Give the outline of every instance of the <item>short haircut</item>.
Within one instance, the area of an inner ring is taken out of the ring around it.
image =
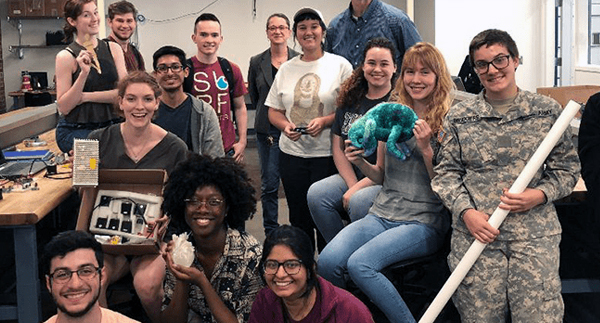
[[[294,18],[294,22],[293,29],[294,37],[296,36],[297,26],[300,22],[308,20],[317,20],[322,28],[323,34],[324,35],[327,29],[326,25],[319,15],[316,14],[311,12],[306,12],[299,15]]]
[[[187,232],[191,230],[185,220],[186,204],[185,200],[193,197],[197,189],[209,186],[215,187],[223,196],[228,209],[225,221],[230,228],[238,228],[256,212],[255,190],[250,183],[248,175],[242,166],[229,157],[213,158],[192,153],[187,160],[181,162],[172,172],[164,188],[162,210],[171,217],[171,223],[178,232]]]
[[[154,98],[156,99],[160,96],[162,92],[161,88],[156,80],[154,76],[144,71],[135,70],[137,71],[132,71],[123,78],[117,85],[118,97],[123,98],[128,87],[132,84],[143,83],[149,85],[152,90],[154,94]],[[120,102],[117,100],[114,106],[114,112],[120,116],[124,118],[124,113],[119,107]],[[157,115],[155,112],[154,117]]]
[[[216,22],[221,26],[220,20],[213,14],[211,13],[204,13],[197,17],[194,24],[194,34],[196,33],[197,29],[197,24],[202,21],[214,21]]]
[[[124,97],[127,87],[132,84],[141,83],[148,84],[152,89],[156,98],[158,98],[162,91],[155,78],[150,74],[144,71],[132,71],[123,78],[118,84],[117,88],[119,97]]]
[[[509,53],[512,58],[519,58],[519,54],[517,46],[515,42],[511,36],[505,31],[500,30],[496,29],[489,29],[481,32],[474,37],[471,42],[469,46],[469,51],[471,66],[474,66],[474,53],[480,48],[485,45],[486,47],[493,45],[498,44],[502,45],[506,47]]]
[[[167,45],[158,49],[153,55],[153,69],[156,70],[158,64],[158,60],[162,57],[168,55],[172,55],[177,57],[184,68],[187,67],[186,56],[185,52],[181,49],[177,47],[169,45]]]
[[[134,20],[137,15],[137,11],[134,5],[131,3],[125,0],[121,0],[113,3],[109,5],[108,10],[108,15],[109,19],[113,20],[115,15],[123,15],[128,13],[132,13],[134,17]]]
[[[281,13],[272,13],[268,18],[266,23],[266,27],[268,30],[270,19],[276,17],[281,18],[285,20],[288,28],[290,27],[290,21],[288,17],[285,14]]]
[[[52,238],[49,243],[45,246],[41,262],[44,274],[49,276],[50,272],[51,262],[55,257],[64,257],[67,253],[75,251],[79,249],[93,249],[99,267],[102,268],[104,264],[104,254],[100,243],[89,233],[82,231],[71,230],[62,232]]]
[[[291,250],[298,258],[307,271],[307,286],[306,290],[300,297],[308,297],[313,288],[318,287],[317,269],[317,265],[314,258],[314,249],[313,251],[311,240],[305,232],[299,228],[288,225],[282,225],[269,233],[264,243],[262,256],[259,264],[259,268],[263,282],[266,282],[264,276],[264,264],[268,258],[273,248],[278,245],[288,246]]]

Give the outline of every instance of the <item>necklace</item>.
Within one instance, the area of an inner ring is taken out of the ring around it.
[[[133,148],[133,145],[126,140],[124,136],[123,138],[127,151],[127,155],[135,162],[133,163],[138,163],[145,155],[146,151],[145,151],[148,144],[149,140],[145,140],[142,146],[135,152]]]

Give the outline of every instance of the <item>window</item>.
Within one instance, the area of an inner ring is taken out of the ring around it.
[[[588,7],[588,58],[587,60],[588,64],[600,65],[600,0],[589,0]]]

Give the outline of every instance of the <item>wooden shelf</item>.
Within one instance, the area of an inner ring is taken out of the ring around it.
[[[10,45],[9,47],[9,51],[13,52],[11,51],[22,49],[31,49],[50,48],[64,48],[69,45],[67,44],[63,44],[65,45]]]

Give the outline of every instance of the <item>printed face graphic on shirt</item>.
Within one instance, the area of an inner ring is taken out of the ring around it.
[[[296,84],[294,92],[294,102],[290,112],[290,116],[291,122],[298,126],[306,126],[313,119],[317,117],[323,116],[324,105],[320,100],[318,93],[320,88],[321,80],[319,76],[313,73],[308,73],[301,77]]]

